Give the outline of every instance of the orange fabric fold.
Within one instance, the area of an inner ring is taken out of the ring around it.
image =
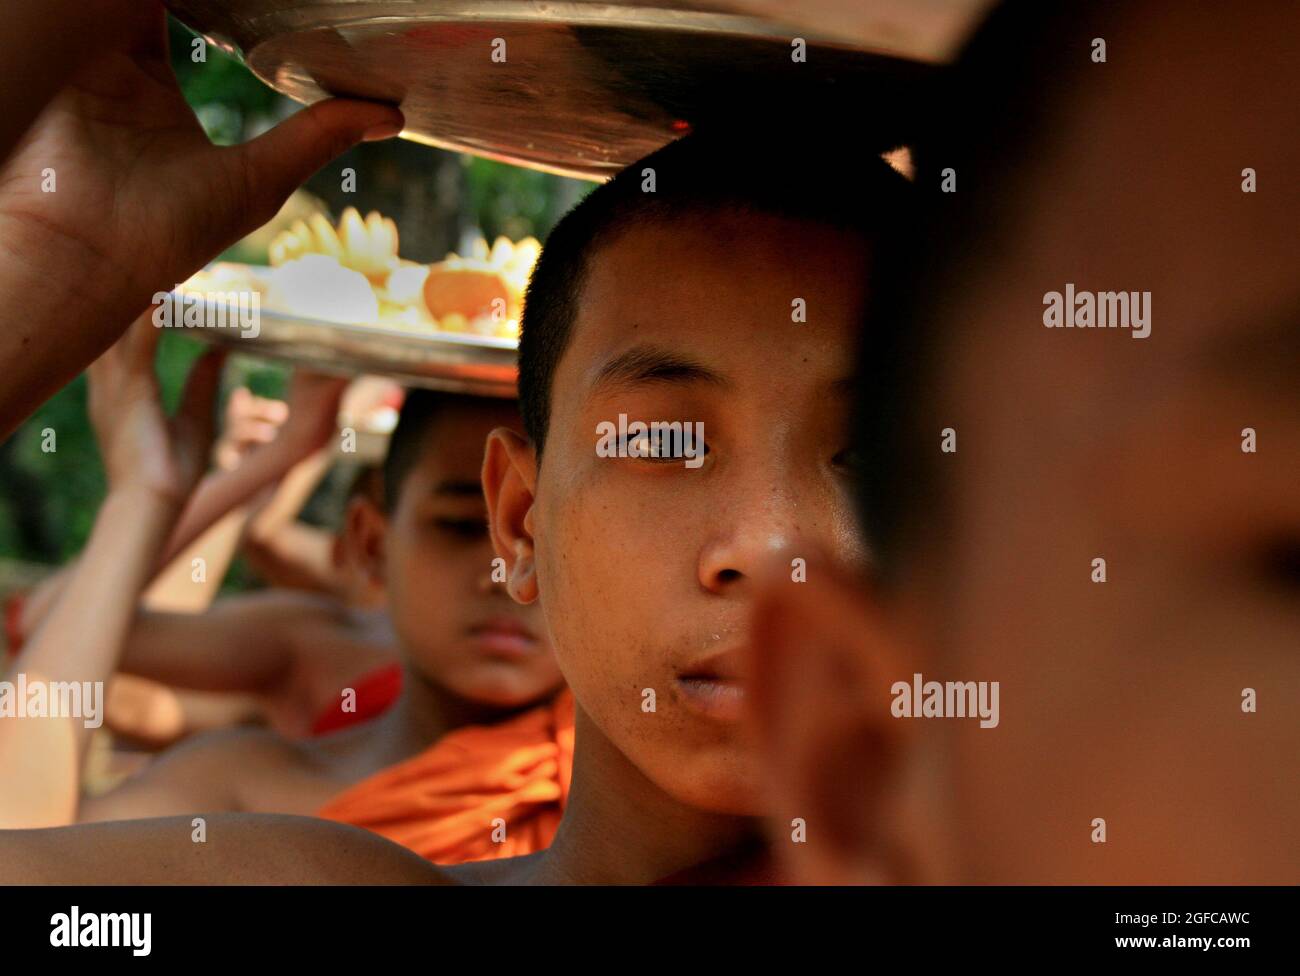
[[[321,809],[317,816],[370,829],[438,864],[450,864],[531,854],[550,845],[569,795],[574,739],[574,704],[567,688],[550,703],[497,725],[465,727],[452,732],[415,757],[381,771],[334,798]]]

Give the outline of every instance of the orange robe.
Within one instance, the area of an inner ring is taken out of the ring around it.
[[[526,855],[547,848],[554,836],[569,794],[574,740],[574,710],[572,694],[566,688],[551,702],[497,725],[464,727],[447,735],[415,757],[381,771],[334,798],[317,813],[320,817],[363,827],[397,842],[436,863],[449,864]]]

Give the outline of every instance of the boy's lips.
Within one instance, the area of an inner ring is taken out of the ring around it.
[[[737,651],[727,651],[709,657],[680,669],[675,679],[683,704],[696,713],[713,720],[733,722],[739,720],[742,714],[746,689],[740,677]]]
[[[511,617],[497,617],[476,625],[470,629],[470,635],[481,650],[493,656],[511,659],[518,659],[532,656],[538,652],[540,644],[535,635],[519,621]]]

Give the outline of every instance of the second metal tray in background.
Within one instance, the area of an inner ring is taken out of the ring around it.
[[[382,374],[406,384],[483,396],[510,398],[516,396],[517,366],[517,344],[514,340],[457,333],[413,331],[376,325],[357,325],[312,319],[262,308],[256,337],[244,336],[236,329],[197,328],[184,330],[187,336],[228,347],[233,351],[304,365],[332,372]]]

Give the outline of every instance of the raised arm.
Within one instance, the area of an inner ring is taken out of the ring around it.
[[[251,500],[266,488],[276,483],[304,459],[321,450],[333,434],[339,401],[348,381],[344,379],[298,370],[291,381],[288,417],[273,440],[249,450],[237,466],[213,472],[205,476],[186,505],[158,558],[157,571],[191,546],[211,527],[233,510]],[[56,601],[75,569],[75,565],[62,570],[40,584],[24,602],[19,628],[25,636],[34,632]]]
[[[260,576],[273,585],[337,595],[341,589],[340,574],[333,561],[335,537],[332,532],[296,521],[298,514],[333,462],[333,451],[324,448],[298,464],[280,483],[271,497],[250,515],[241,550],[250,567]]]
[[[91,730],[102,720],[102,685],[113,672],[141,590],[150,577],[159,553],[186,496],[203,467],[212,436],[212,403],[219,378],[220,358],[209,353],[192,370],[176,417],[169,420],[162,411],[153,362],[159,335],[146,314],[90,369],[90,408],[110,487],[81,560],[48,615],[13,663],[10,672],[21,676],[28,688],[45,688],[48,714],[0,717],[0,826],[20,827],[69,822],[77,807],[81,763]],[[66,714],[52,707],[60,686],[79,690],[80,714]]]
[[[342,612],[326,599],[309,594],[274,590],[223,598],[202,614],[176,614],[140,611],[126,639],[120,670],[181,688],[209,691],[273,692],[288,675],[294,661],[295,636],[310,631]]]
[[[347,385],[347,379],[299,370],[292,377],[289,395],[289,415],[273,442],[251,450],[235,470],[215,473],[206,478],[184,511],[164,554],[164,559],[169,560],[186,548],[217,520],[233,509],[250,501],[264,489],[278,483],[297,465],[324,447],[334,433],[339,402]]]

